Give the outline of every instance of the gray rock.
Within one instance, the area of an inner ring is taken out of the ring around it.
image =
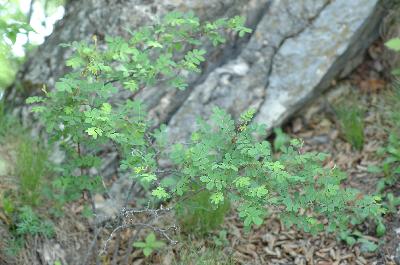
[[[379,24],[384,10],[379,5],[378,0],[356,0],[352,1],[342,0],[308,0],[302,1],[273,1],[259,23],[252,37],[237,58],[233,59],[211,72],[203,82],[194,88],[188,98],[171,119],[169,123],[169,132],[175,141],[184,140],[196,127],[195,121],[197,116],[206,117],[210,114],[213,106],[218,106],[228,110],[234,117],[238,117],[240,113],[251,107],[258,110],[254,121],[267,124],[269,129],[278,126],[309,101],[315,97],[328,87],[333,78],[349,73],[357,64],[366,48],[377,36]]]

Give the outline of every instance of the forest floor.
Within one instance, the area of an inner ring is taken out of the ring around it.
[[[393,255],[399,243],[400,227],[398,207],[397,212],[385,215],[386,234],[381,238],[375,237],[375,226],[371,223],[366,223],[357,227],[363,235],[358,235],[380,246],[377,251],[367,253],[360,243],[350,246],[338,240],[336,236],[323,233],[314,236],[291,229],[284,228],[273,211],[263,225],[248,233],[244,233],[242,222],[234,212],[230,213],[226,218],[224,225],[217,231],[206,238],[201,239],[182,235],[175,235],[180,239],[178,245],[169,245],[146,259],[139,249],[127,255],[128,246],[134,231],[125,231],[120,234],[119,249],[115,254],[118,261],[114,264],[173,264],[210,264],[295,264],[336,265],[357,264],[361,265],[378,264],[395,264]],[[379,41],[371,46],[364,62],[348,78],[333,83],[333,88],[302,110],[300,114],[290,120],[282,129],[291,137],[303,139],[305,151],[318,151],[330,154],[329,160],[347,173],[348,178],[344,185],[362,190],[369,193],[374,192],[380,176],[367,170],[368,166],[379,164],[382,159],[377,154],[377,150],[387,142],[388,135],[386,117],[390,107],[387,103],[390,83],[383,75],[381,57],[383,42]],[[90,244],[91,232],[87,230],[87,221],[82,217],[78,217],[83,210],[82,202],[67,205],[66,214],[56,221],[56,237],[50,240],[37,237],[30,238],[25,242],[25,246],[15,258],[7,258],[1,249],[6,247],[7,241],[11,243],[11,237],[4,223],[8,219],[0,214],[0,264],[35,264],[32,260],[37,258],[37,252],[45,253],[51,260],[58,259],[62,264],[69,259],[69,264],[76,264],[83,259],[85,251]],[[356,150],[345,140],[335,113],[335,107],[347,101],[356,99],[365,110],[364,144],[362,150]],[[100,264],[112,264],[113,249],[118,241],[112,239],[107,254],[100,257]],[[0,150],[0,176],[6,176],[4,158],[6,151],[3,146]],[[3,177],[0,180],[0,190],[10,189],[9,181]],[[389,190],[396,195],[400,195],[400,182]],[[106,239],[111,230],[103,230],[101,238]],[[173,216],[165,218],[163,223],[173,222]],[[41,264],[48,264],[45,260]],[[231,256],[233,261],[228,262]]]

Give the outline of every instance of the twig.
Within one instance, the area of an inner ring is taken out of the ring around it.
[[[31,0],[30,3],[29,10],[27,16],[27,24],[30,24],[31,19],[33,12],[33,7],[35,0]]]
[[[107,249],[108,245],[117,232],[121,230],[133,227],[137,225],[142,228],[144,227],[151,228],[152,230],[161,234],[171,242],[175,242],[165,233],[171,228],[165,229],[159,228],[152,225],[151,226],[151,222],[156,219],[164,213],[171,211],[171,208],[163,208],[162,206],[158,209],[152,209],[148,208],[140,209],[129,209],[123,208],[119,214],[116,218],[121,220],[122,224],[118,224],[118,225],[111,233],[105,243],[101,252],[101,254],[105,253]],[[146,213],[152,216],[148,223],[134,223],[132,217],[137,214],[141,214],[142,213]],[[175,224],[173,227],[176,228]]]

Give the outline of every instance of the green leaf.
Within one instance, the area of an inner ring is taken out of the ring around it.
[[[132,92],[134,92],[138,90],[138,85],[136,81],[134,80],[130,80],[128,81],[127,81],[123,83],[126,87],[126,88]]]
[[[383,237],[381,236],[385,235],[386,231],[386,229],[385,225],[381,222],[380,221],[377,225],[376,229],[376,233],[378,237]]]
[[[146,174],[141,174],[141,180],[146,183],[151,183],[155,181],[156,179],[157,181],[157,176],[155,174],[151,173],[144,173]]]
[[[150,248],[147,247],[143,249],[143,253],[146,257],[150,256],[153,251],[153,250],[154,249]]]
[[[111,113],[112,107],[109,103],[106,102],[102,104],[101,110],[106,114],[107,114]]]
[[[222,192],[215,192],[217,193],[213,193],[210,197],[211,202],[216,205],[224,201],[224,196]]]
[[[35,96],[31,96],[33,97],[28,97],[26,100],[26,104],[40,103],[41,102],[45,101],[45,99],[41,97]]]
[[[390,49],[395,51],[398,52],[400,51],[400,38],[395,38],[391,39],[385,43],[385,47],[386,46]]]
[[[99,128],[95,127],[91,127],[86,130],[87,134],[91,136],[95,139],[97,139],[98,136],[102,136],[102,132],[104,132]]]
[[[151,243],[152,243],[156,241],[156,235],[153,233],[149,233],[151,234],[148,234],[145,240],[147,244],[148,242],[148,244]]]
[[[383,171],[381,167],[377,166],[369,165],[367,169],[369,171],[367,172],[374,173],[382,173]]]
[[[378,249],[378,245],[366,239],[361,238],[361,239],[358,240],[358,242],[362,243],[361,246],[361,251],[364,252],[374,252]]]
[[[281,149],[283,147],[288,143],[289,143],[290,139],[282,130],[281,128],[275,128],[274,130],[275,136],[274,143],[274,147],[275,151],[277,151]]]
[[[252,219],[252,220],[254,223],[255,224],[258,226],[262,224],[263,223],[263,219],[258,216],[254,216]]]
[[[133,245],[135,247],[140,248],[144,248],[148,245],[144,242],[134,242]]]
[[[66,66],[69,66],[73,68],[74,69],[76,69],[82,67],[85,63],[85,61],[80,57],[73,57],[69,59],[66,62]]]
[[[350,246],[353,246],[357,241],[354,237],[350,236],[347,236],[345,239],[346,243]]]
[[[163,187],[157,187],[156,189],[152,191],[152,195],[157,198],[161,200],[164,199],[168,199],[170,196],[165,190]]]
[[[236,186],[238,188],[242,188],[246,187],[250,185],[250,178],[248,177],[238,177],[238,178],[233,181],[233,182]]]
[[[66,82],[64,81],[60,81],[62,82],[56,82],[55,87],[57,91],[64,92],[64,91],[70,93],[72,93],[72,89],[70,85]]]
[[[268,191],[265,186],[261,186],[257,188],[256,191],[256,196],[260,198],[266,196],[268,193]]]
[[[155,41],[148,41],[147,44],[149,47],[158,48],[163,48],[163,44],[162,46],[159,42]]]
[[[42,113],[46,111],[47,110],[45,106],[36,106],[32,107],[31,111],[35,113]]]
[[[241,122],[245,122],[246,123],[250,122],[253,118],[256,111],[255,109],[251,108],[249,109],[245,112],[241,114],[240,118]]]

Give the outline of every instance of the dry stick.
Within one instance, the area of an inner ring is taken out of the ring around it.
[[[157,228],[150,224],[158,217],[159,217],[158,212],[169,211],[172,209],[168,208],[163,209],[161,205],[161,207],[161,208],[156,210],[152,210],[153,214],[153,216],[148,222],[148,224],[140,224],[139,223],[140,227],[136,232],[130,239],[128,245],[128,250],[126,254],[125,258],[122,264],[128,265],[129,260],[129,256],[133,249],[133,244],[138,238],[143,228],[146,227],[150,228],[154,231],[159,233],[171,243],[176,244],[177,242],[170,238],[166,232],[167,231],[173,228],[176,232],[176,228],[177,229],[175,225],[174,226],[167,229],[163,229]],[[134,213],[139,211],[132,211]],[[135,225],[138,226],[138,224]]]

